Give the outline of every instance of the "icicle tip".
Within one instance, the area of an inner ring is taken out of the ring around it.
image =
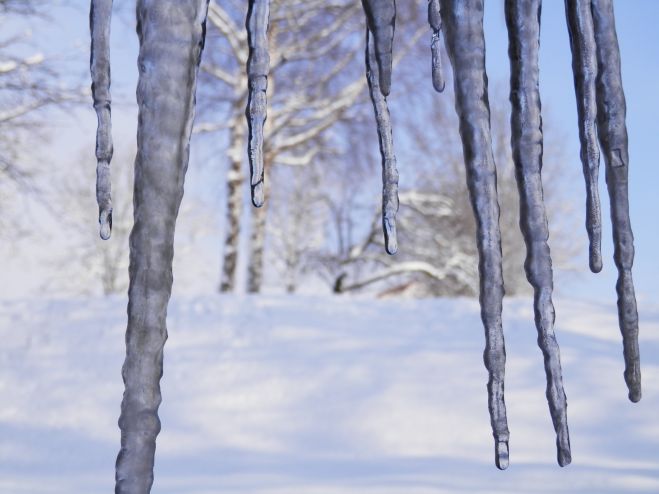
[[[398,249],[397,240],[396,226],[395,221],[385,221],[385,248],[386,252],[390,255],[395,255]]]
[[[252,203],[255,207],[259,208],[263,206],[264,202],[264,190],[263,183],[262,181],[252,186]]]
[[[633,403],[637,403],[641,400],[642,396],[641,383],[640,370],[638,365],[631,364],[631,372],[625,371],[625,378],[629,391],[628,396],[629,400]]]
[[[99,230],[100,236],[102,240],[107,240],[111,237],[112,223],[112,209],[107,210],[101,210],[99,213],[99,223],[100,227]]]
[[[571,453],[569,449],[559,448],[557,454],[557,461],[560,467],[564,467],[568,466],[571,462]]]
[[[589,261],[589,265],[591,272],[596,273],[602,272],[603,267],[603,261],[602,259],[601,248],[598,242],[592,241],[590,245]]]
[[[497,441],[495,449],[495,463],[497,468],[501,470],[507,469],[509,465],[509,448],[508,441]]]

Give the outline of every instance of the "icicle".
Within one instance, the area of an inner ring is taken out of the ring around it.
[[[505,349],[502,325],[502,301],[504,293],[502,267],[501,239],[498,221],[499,209],[497,198],[496,173],[491,141],[485,60],[485,45],[483,29],[483,0],[441,0],[441,13],[444,27],[446,31],[445,44],[453,67],[456,107],[460,125],[470,198],[477,222],[477,234],[479,257],[481,316],[485,327],[486,343],[484,362],[489,374],[488,389],[488,403],[495,444],[495,461],[498,468],[506,469],[509,461],[508,450],[509,435],[504,397]]]
[[[441,23],[440,4],[439,0],[428,0],[428,21],[433,31],[431,42],[432,72],[432,80],[434,89],[439,92],[443,92],[445,85],[445,81],[442,68],[441,59],[440,40],[442,27]]]
[[[589,263],[591,271],[596,273],[602,270],[601,243],[601,216],[598,186],[599,162],[599,150],[596,133],[596,96],[595,81],[597,73],[596,51],[590,0],[565,0],[565,7],[572,54],[572,62],[579,123],[579,132],[581,144],[581,158],[584,176],[586,181],[587,203],[586,225],[590,242]]]
[[[641,398],[641,386],[640,363],[638,340],[638,318],[632,272],[634,253],[633,236],[629,215],[628,186],[628,144],[626,124],[626,103],[623,90],[620,66],[620,57],[612,1],[608,0],[592,0],[592,11],[597,49],[598,73],[597,81],[598,133],[605,159],[607,185],[610,198],[613,233],[615,247],[614,258],[618,271],[618,280],[617,284],[619,323],[623,339],[625,363],[625,378],[629,391],[629,399],[633,402],[638,402]]]
[[[122,371],[125,387],[119,422],[121,430],[121,450],[117,458],[115,493],[120,494],[147,494],[152,486],[156,437],[161,427],[157,412],[161,399],[159,382],[162,375],[163,348],[167,337],[166,316],[173,281],[172,266],[175,223],[183,193],[184,180],[189,158],[189,142],[192,126],[197,72],[204,41],[207,0],[137,0],[137,30],[140,42],[137,98],[139,107],[138,148],[135,165],[134,224],[130,239],[130,279],[126,344],[126,357]]]
[[[396,8],[395,0],[361,0],[366,14],[369,29],[373,36],[375,52],[379,73],[379,84],[381,92],[385,96],[389,96],[391,85],[393,44],[395,26]]]
[[[396,159],[393,149],[393,139],[390,115],[386,99],[380,90],[379,81],[379,72],[374,49],[368,27],[366,33],[366,60],[367,78],[371,100],[374,108],[379,139],[380,152],[382,157],[382,172],[383,184],[382,207],[382,219],[385,241],[386,252],[392,255],[397,252],[396,215],[399,207],[398,192],[398,172],[396,166]]]
[[[247,65],[248,82],[249,86],[248,97],[248,103],[246,111],[248,121],[249,133],[248,147],[251,177],[251,185],[252,201],[255,207],[262,207],[264,200],[264,165],[263,150],[264,140],[263,131],[266,119],[267,105],[266,93],[268,83],[269,61],[267,33],[269,17],[269,0],[250,0],[249,5],[246,25],[248,34],[249,54]]]
[[[90,10],[91,52],[90,61],[90,69],[92,80],[92,87],[93,105],[97,114],[98,124],[96,139],[97,176],[96,183],[96,194],[99,211],[100,237],[105,240],[110,239],[112,224],[111,176],[110,165],[113,153],[113,147],[111,130],[110,59],[110,33],[112,6],[112,0],[92,0]]]
[[[567,420],[567,404],[562,382],[559,348],[554,333],[555,312],[552,300],[553,280],[550,251],[547,241],[549,235],[544,203],[541,176],[543,143],[538,61],[540,41],[540,20],[541,0],[506,0],[505,7],[509,38],[509,55],[511,63],[511,85],[510,100],[512,105],[511,124],[511,139],[516,175],[520,196],[520,225],[527,248],[525,267],[527,278],[534,290],[535,323],[538,331],[538,343],[543,353],[547,384],[546,394],[554,427],[556,432],[557,454],[559,466],[565,466],[571,462],[570,442]]]

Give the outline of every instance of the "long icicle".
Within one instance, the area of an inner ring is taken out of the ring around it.
[[[586,225],[589,238],[589,265],[592,272],[600,272],[602,268],[601,243],[601,215],[598,185],[599,165],[599,149],[596,133],[596,116],[597,112],[595,80],[597,73],[597,60],[590,0],[565,0],[565,8],[572,55],[572,64],[579,122],[579,132],[581,147],[580,153],[586,185],[587,200]]]
[[[264,137],[264,127],[267,116],[267,90],[270,59],[269,59],[267,34],[269,18],[269,0],[250,0],[248,10],[246,25],[248,37],[249,53],[247,64],[248,86],[248,102],[246,110],[249,131],[248,150],[250,167],[252,204],[260,208],[264,202],[264,159],[263,155]]]
[[[598,133],[606,164],[606,179],[611,205],[611,214],[614,243],[614,258],[618,271],[617,286],[619,323],[622,335],[625,361],[625,378],[629,391],[629,399],[633,402],[638,402],[641,398],[641,382],[638,338],[639,324],[632,274],[634,254],[633,236],[629,214],[628,185],[628,165],[629,161],[626,122],[626,103],[622,83],[619,48],[616,32],[612,0],[592,0],[592,10],[595,38],[597,47],[598,73],[597,81]]]
[[[207,0],[137,0],[137,30],[140,42],[137,96],[139,111],[134,196],[134,224],[130,237],[130,278],[125,360],[122,371],[125,388],[119,422],[121,430],[121,446],[116,465],[116,494],[149,494],[152,485],[156,437],[160,429],[158,410],[161,401],[160,384],[163,368],[163,348],[167,338],[166,315],[173,281],[172,268],[175,223],[183,194],[185,174],[188,164],[190,139],[194,114],[196,79],[204,41]]]
[[[428,21],[433,31],[431,42],[431,58],[432,80],[434,89],[438,92],[443,92],[445,85],[445,79],[443,74],[440,43],[442,26],[440,10],[440,0],[428,0]]]
[[[396,166],[396,159],[393,148],[393,135],[390,114],[385,96],[381,92],[379,84],[379,72],[373,44],[368,27],[366,33],[366,64],[367,78],[371,100],[373,105],[376,120],[382,164],[383,191],[382,196],[382,220],[386,252],[392,255],[397,252],[397,242],[396,215],[399,207],[398,192],[398,172]]]
[[[538,60],[540,43],[540,22],[541,0],[506,0],[505,8],[509,39],[509,56],[511,64],[511,79],[510,100],[512,105],[511,124],[511,140],[516,176],[520,197],[520,226],[526,245],[527,253],[525,265],[527,279],[534,289],[534,308],[539,347],[543,353],[547,384],[546,393],[553,425],[556,432],[557,457],[560,467],[571,463],[570,441],[567,419],[567,402],[563,387],[559,348],[554,332],[555,310],[552,302],[553,278],[550,251],[548,244],[549,231],[543,198],[543,190],[541,178],[543,142]]]
[[[96,178],[96,195],[99,212],[100,237],[105,240],[111,237],[112,220],[111,177],[110,163],[113,153],[113,148],[111,128],[111,103],[110,84],[111,80],[110,65],[110,34],[112,7],[112,0],[92,0],[90,8],[90,21],[91,43],[90,66],[93,102],[98,121],[95,152],[97,161]]]
[[[485,62],[485,45],[483,29],[483,0],[441,0],[441,14],[446,33],[445,44],[453,67],[456,111],[458,115],[471,202],[476,217],[479,260],[481,317],[485,328],[486,346],[484,353],[484,362],[489,374],[488,386],[488,403],[495,444],[495,461],[498,468],[505,469],[509,462],[508,442],[509,437],[504,396],[505,352],[504,336],[502,328],[502,301],[504,293],[502,265],[501,239],[499,225],[499,208],[497,196],[496,171],[492,148]]]
[[[393,43],[395,27],[396,7],[395,0],[362,0],[362,4],[367,18],[368,27],[374,38],[374,44],[375,54],[379,71],[379,84],[381,92],[385,96],[390,95],[393,56]]]

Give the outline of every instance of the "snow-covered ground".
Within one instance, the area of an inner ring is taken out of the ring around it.
[[[486,403],[486,372],[482,363],[483,335],[476,300],[385,301],[330,297],[214,297],[171,300],[161,414],[163,429],[158,439],[154,493],[209,494],[213,493],[306,494],[410,494],[470,492],[579,493],[659,492],[659,309],[642,308],[641,349],[644,395],[639,405],[628,402],[622,375],[622,349],[614,307],[558,299],[557,324],[568,401],[573,463],[562,470],[555,462],[554,437],[545,399],[545,377],[528,300],[507,301],[504,314],[507,350],[506,399],[511,437],[511,467],[502,473],[493,466],[493,448]],[[0,303],[0,492],[4,494],[107,493],[113,490],[113,469],[120,437],[116,424],[123,387],[120,374],[124,351],[125,299],[29,300]]]

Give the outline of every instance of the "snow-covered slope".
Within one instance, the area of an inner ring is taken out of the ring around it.
[[[614,308],[565,300],[557,300],[557,331],[561,347],[572,443],[573,464],[562,470],[555,463],[554,436],[546,404],[544,373],[529,301],[507,301],[504,314],[508,358],[506,392],[511,442],[511,467],[502,473],[493,466],[493,446],[486,403],[486,373],[482,360],[484,340],[476,300],[385,301],[328,297],[215,297],[173,300],[170,309],[161,412],[163,428],[158,440],[154,493],[208,494],[212,493],[315,494],[347,493],[414,494],[453,492],[549,493],[564,492],[659,492],[659,310],[642,310],[641,343],[644,399],[636,406],[627,400],[623,377],[622,347]],[[123,388],[120,373],[124,350],[125,302],[124,298],[7,302],[0,305],[0,490],[3,494],[76,493],[112,493],[114,463],[120,440],[116,423]]]

